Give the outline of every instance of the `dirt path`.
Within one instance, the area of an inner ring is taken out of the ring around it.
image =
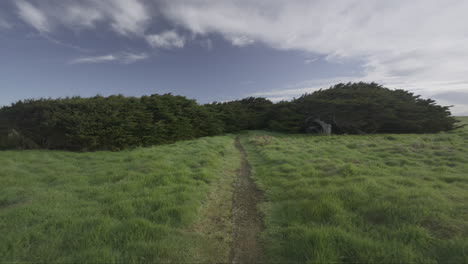
[[[238,174],[238,178],[235,183],[234,190],[232,214],[233,218],[233,237],[232,246],[230,254],[230,263],[258,263],[263,262],[263,257],[262,246],[259,240],[259,236],[262,230],[262,217],[257,208],[257,204],[261,201],[262,195],[251,178],[251,168],[246,158],[246,153],[240,141],[238,136],[234,144],[241,154],[241,167]]]
[[[210,189],[198,212],[199,216],[199,220],[191,225],[186,231],[192,235],[200,237],[200,242],[194,245],[195,249],[191,261],[194,263],[227,263],[229,260],[232,242],[233,232],[233,223],[232,210],[234,190],[234,184],[238,177],[238,171],[241,158],[237,149],[233,145],[223,151],[223,162],[222,167],[218,173],[220,174],[218,179],[210,184]]]

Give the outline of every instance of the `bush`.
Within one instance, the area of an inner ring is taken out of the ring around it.
[[[434,100],[426,99],[404,90],[391,90],[375,83],[359,83],[338,84],[326,90],[320,90],[310,94],[306,94],[292,101],[288,107],[291,112],[301,117],[294,116],[281,120],[276,117],[274,121],[283,123],[298,119],[302,120],[300,132],[306,132],[308,127],[307,120],[319,119],[332,125],[335,133],[359,134],[364,133],[431,133],[455,129],[456,119],[452,117],[448,107],[436,105]],[[287,128],[292,127],[287,124]]]
[[[147,146],[227,133],[232,133],[244,130],[269,130],[292,133],[304,133],[318,130],[311,128],[311,122],[323,121],[332,125],[333,133],[430,133],[455,129],[456,120],[450,115],[449,107],[438,106],[432,99],[422,99],[412,93],[401,90],[391,90],[374,83],[361,83],[337,84],[329,89],[306,94],[290,102],[283,101],[275,104],[264,98],[251,97],[231,102],[200,105],[194,100],[169,94],[145,96],[138,98],[119,95],[107,97],[97,96],[90,98],[77,97],[57,99],[24,100],[0,109],[0,149],[27,148],[65,149],[82,151],[105,150],[118,150],[135,146]]]
[[[216,116],[223,123],[225,132],[237,132],[243,130],[258,130],[265,129],[268,125],[268,121],[269,121],[273,104],[272,102],[264,98],[250,97],[240,100],[222,103],[212,103],[205,106],[212,111]]]
[[[223,132],[222,123],[215,118],[208,110],[194,101],[181,96],[174,96],[170,94],[146,96],[139,98],[119,96],[83,98],[77,97],[52,100],[46,99],[21,101],[0,110],[0,123],[4,130],[15,131],[20,135],[41,148],[89,151],[96,150],[118,150],[133,146],[147,146],[157,144],[170,143],[175,141],[219,134]],[[22,148],[19,141],[10,137],[3,133],[3,141],[8,141],[7,148],[14,144],[16,148]]]

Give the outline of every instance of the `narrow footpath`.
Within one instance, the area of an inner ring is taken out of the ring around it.
[[[240,141],[240,137],[236,137],[235,145],[241,154],[241,167],[238,173],[238,177],[235,183],[234,189],[232,215],[233,219],[233,237],[232,246],[230,254],[230,263],[261,263],[264,259],[262,248],[259,237],[263,228],[262,217],[261,213],[257,210],[257,204],[262,200],[262,193],[256,186],[251,177],[251,168],[246,158],[247,154]]]

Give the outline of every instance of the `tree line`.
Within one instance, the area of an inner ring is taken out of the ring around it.
[[[452,117],[448,106],[438,106],[433,99],[424,99],[405,90],[391,90],[375,83],[360,83],[340,84],[302,96],[293,100],[274,103],[264,98],[251,97],[229,102],[200,105],[194,100],[171,94],[144,96],[138,98],[119,95],[106,97],[98,96],[89,98],[73,97],[57,99],[40,99],[19,101],[0,109],[0,149],[60,149],[77,151],[118,150],[136,146],[147,146],[170,143],[181,140],[238,132],[244,130],[266,130],[293,133],[321,132],[316,120],[330,125],[334,133],[342,134],[385,133],[431,133],[456,129],[456,119]]]

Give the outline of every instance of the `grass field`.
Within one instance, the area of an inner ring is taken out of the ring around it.
[[[249,160],[253,168],[253,176],[266,195],[266,201],[260,205],[265,215],[266,229],[263,235],[269,262],[347,263],[468,263],[468,127],[455,132],[429,135],[320,136],[268,134],[261,132],[251,132],[242,140],[249,154]],[[464,117],[463,122],[468,123],[468,119]]]
[[[264,194],[264,201],[258,205],[264,216],[265,228],[261,237],[268,262],[331,263],[468,263],[468,127],[448,133],[411,135],[323,136],[305,135],[290,135],[262,132],[248,132],[240,136],[252,169],[252,176]],[[116,152],[77,153],[54,151],[0,151],[0,263],[133,263],[182,262],[219,263],[227,261],[232,239],[232,201],[233,183],[241,163],[240,153],[234,146],[235,136],[222,136],[182,142],[170,145]]]
[[[208,235],[209,226],[200,226],[197,222],[210,221],[202,218],[207,214],[204,201],[211,188],[215,187],[221,175],[235,176],[235,170],[240,165],[238,155],[233,145],[233,137],[225,136],[182,142],[171,145],[117,152],[76,153],[52,151],[10,151],[0,152],[0,263],[24,262],[45,263],[119,263],[192,262],[220,262],[225,260],[229,250],[229,241]],[[229,214],[230,207],[212,209],[211,214]],[[225,191],[223,199],[232,199]]]

